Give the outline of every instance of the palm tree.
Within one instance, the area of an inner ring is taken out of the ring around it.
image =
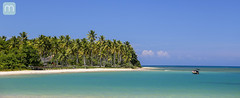
[[[95,43],[96,37],[97,39],[97,34],[95,34],[95,31],[91,30],[88,32],[90,34],[86,34],[89,36],[87,37],[90,42],[90,54],[91,60],[90,58],[91,65],[92,67],[93,63],[93,48]]]
[[[78,66],[79,61],[80,60],[78,60],[81,48],[81,40],[80,39],[76,39],[74,45],[73,49],[77,49],[74,51],[76,54],[76,63]]]
[[[117,42],[114,38],[113,40],[112,47],[112,52],[114,56],[113,63],[114,67],[116,67],[116,62],[115,64],[116,58],[116,53],[118,45],[117,47]]]
[[[40,35],[38,39],[34,40],[37,41],[33,43],[36,43],[36,46],[40,55],[40,57],[42,61],[44,64],[45,66],[46,64],[46,62],[50,60],[46,58],[51,58],[47,56],[51,56],[51,53],[50,55],[52,46],[50,39],[51,39],[51,37],[47,37],[43,35]]]
[[[51,50],[53,54],[53,62],[54,60],[57,66],[58,64],[58,58],[60,49],[60,45],[59,42],[60,42],[58,38],[55,36],[53,37],[51,43],[52,41],[51,45],[52,43],[52,47]]]
[[[44,42],[45,36],[44,35],[40,35],[39,38],[38,38],[35,40],[36,46],[40,55],[41,58],[43,58],[45,49],[44,50],[45,45]]]
[[[84,64],[85,67],[86,65],[86,56],[88,53],[89,47],[88,46],[88,42],[86,38],[83,38],[81,42],[81,44],[82,48],[81,48],[83,52],[82,52]]]
[[[132,53],[131,55],[132,51],[131,53],[132,48],[129,42],[127,41],[125,42],[124,43],[124,47],[125,53],[124,57],[125,59],[125,63],[129,63],[131,59]]]
[[[99,58],[100,62],[100,67],[102,67],[102,63],[103,53],[104,55],[103,51],[105,50],[105,45],[104,47],[105,42],[105,38],[102,34],[99,38],[98,44],[100,51],[99,52],[100,60]]]
[[[111,61],[112,59],[111,60],[112,54],[112,41],[111,40],[107,40],[106,45],[106,60],[108,64],[110,60]],[[111,63],[110,61],[111,65],[112,65],[112,61]]]
[[[71,45],[70,36],[68,35],[64,36],[66,37],[60,36],[61,42],[61,48],[60,55],[59,59],[60,59],[63,65],[67,66],[68,64],[67,60],[69,57],[71,53],[70,43]]]
[[[71,39],[69,35],[66,35],[65,40],[65,44],[67,49],[69,47],[71,43],[70,39]]]
[[[6,41],[7,37],[5,36],[1,36],[0,38],[5,41]]]
[[[9,49],[11,49],[16,48],[19,43],[19,40],[15,37],[17,36],[13,36],[9,41],[10,41],[9,44]]]
[[[2,51],[6,50],[6,46],[7,42],[6,44],[6,38],[8,37],[2,36],[0,38],[0,51]]]
[[[64,49],[62,50],[61,51],[58,57],[58,58],[61,62],[61,65],[66,66],[67,65],[68,53],[67,54],[68,51]]]
[[[21,34],[20,32],[21,41],[25,42],[29,39],[27,39],[28,37],[26,32],[22,32]]]
[[[123,50],[123,46],[121,41],[119,39],[117,42],[118,46],[117,44],[118,48],[117,46],[118,59],[118,64],[121,64],[121,58],[122,54],[121,54]]]
[[[89,36],[87,37],[90,42],[92,43],[96,40],[97,36],[97,34],[95,34],[95,31],[91,30],[88,32],[90,34],[86,34]]]
[[[22,32],[22,34],[21,32],[19,37],[20,41],[20,47],[19,48],[20,50],[23,49],[24,45],[25,46],[28,39],[27,33],[26,32]]]

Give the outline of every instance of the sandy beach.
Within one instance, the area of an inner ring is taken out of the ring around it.
[[[84,69],[67,69],[51,70],[31,70],[15,71],[0,71],[0,76],[11,75],[16,75],[31,74],[47,74],[62,73],[74,73],[89,72],[108,72],[123,71],[144,71],[152,69],[153,68],[148,67],[145,67],[136,69],[126,68],[100,68]]]

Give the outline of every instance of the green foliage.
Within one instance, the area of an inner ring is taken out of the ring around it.
[[[134,65],[133,66],[141,67],[140,61],[137,59],[137,56],[135,52],[133,50],[132,53],[132,58],[130,62]]]
[[[11,70],[16,69],[20,69],[25,67],[25,66],[21,60],[21,57],[24,55],[20,53],[22,52],[15,48],[11,50],[7,53],[5,52],[6,53],[1,52],[0,55],[0,60],[1,70],[6,69],[13,69]]]
[[[35,66],[39,66],[40,64],[40,60],[36,50],[33,48],[29,46],[27,46],[21,49],[15,48],[14,48],[10,50],[8,51],[10,52],[4,52],[6,53],[1,52],[0,55],[0,63],[2,71],[4,69],[17,69],[21,70],[22,68],[27,69],[27,67]]]
[[[24,46],[21,52],[21,59],[23,64],[28,67],[35,66],[39,66],[40,64],[40,56],[38,54],[37,50],[33,48],[33,47],[29,45],[30,46]]]
[[[128,68],[132,68],[134,66],[130,63],[125,63],[124,65],[123,63],[123,67]]]
[[[106,40],[102,34],[98,39],[96,32],[91,30],[86,38],[80,39],[71,39],[69,35],[57,37],[55,35],[54,37],[41,35],[37,38],[32,39],[28,39],[28,36],[26,32],[19,33],[21,35],[16,37],[14,36],[8,40],[5,36],[0,37],[0,70],[5,70],[12,69],[10,70],[20,69],[18,70],[25,69],[41,69],[49,67],[52,68],[59,66],[63,68],[70,66],[74,66],[74,68],[81,67],[121,67],[132,68],[141,67],[141,65],[134,50],[128,41],[122,42],[119,40]]]

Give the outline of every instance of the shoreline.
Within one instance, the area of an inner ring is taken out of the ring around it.
[[[94,72],[112,72],[127,71],[147,71],[155,68],[147,67],[143,67],[141,68],[134,69],[128,68],[101,68],[85,69],[65,69],[49,70],[30,70],[14,71],[0,71],[0,76],[16,75],[25,75],[30,74],[28,75],[35,74],[49,74],[64,73],[79,73]]]

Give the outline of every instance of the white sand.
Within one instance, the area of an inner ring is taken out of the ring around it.
[[[61,73],[74,73],[89,72],[108,72],[123,71],[143,71],[151,69],[152,68],[147,67],[143,67],[143,68],[134,69],[122,68],[100,68],[84,69],[67,69],[51,70],[31,70],[15,71],[0,71],[0,76],[9,75],[15,75],[30,74],[46,74]]]

